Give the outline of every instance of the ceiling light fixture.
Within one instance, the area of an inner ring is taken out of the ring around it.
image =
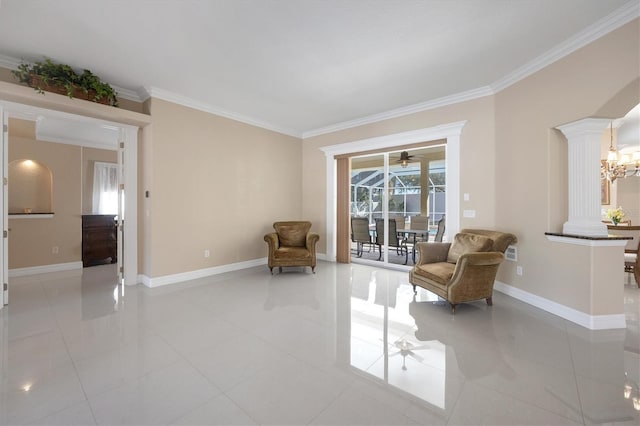
[[[617,179],[632,176],[640,176],[640,151],[635,151],[632,157],[627,154],[622,155],[619,159],[616,149],[613,145],[613,121],[610,127],[610,145],[606,160],[601,160],[601,179],[608,179],[612,184]]]
[[[400,163],[401,167],[405,168],[408,166],[410,159],[414,156],[410,156],[407,151],[402,151],[400,155],[400,160],[399,158],[398,163]]]

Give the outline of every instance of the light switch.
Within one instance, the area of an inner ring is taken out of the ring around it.
[[[470,199],[470,194],[468,193],[464,193],[463,196],[464,201],[469,201]]]
[[[476,216],[476,211],[474,210],[464,210],[463,213],[463,217],[468,218],[475,218]]]

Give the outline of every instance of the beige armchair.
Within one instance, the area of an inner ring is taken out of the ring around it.
[[[277,266],[282,273],[282,266],[310,266],[315,274],[316,260],[316,245],[320,236],[316,233],[309,232],[312,225],[310,221],[285,221],[283,222],[275,222],[273,225],[275,232],[264,235],[264,239],[268,244],[268,267],[273,275],[273,268]]]
[[[492,305],[492,299],[493,287],[498,268],[504,257],[504,252],[509,245],[518,241],[513,234],[487,230],[464,229],[456,235],[452,243],[435,242],[431,243],[422,242],[417,244],[419,255],[419,260],[409,274],[409,280],[415,291],[417,286],[427,289],[448,301],[454,314],[457,304],[480,299],[485,299],[488,305]]]

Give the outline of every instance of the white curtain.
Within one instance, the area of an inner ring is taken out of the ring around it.
[[[118,214],[118,179],[117,175],[118,169],[117,164],[111,163],[95,162],[94,167],[93,202],[93,214]]]

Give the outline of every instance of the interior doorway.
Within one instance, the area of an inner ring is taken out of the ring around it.
[[[8,145],[11,130],[9,124],[9,119],[29,120],[40,123],[54,124],[35,139],[51,142],[58,142],[111,150],[117,153],[119,181],[118,186],[119,191],[118,198],[120,207],[118,213],[118,270],[122,272],[122,282],[126,285],[135,285],[137,280],[137,161],[138,127],[131,125],[15,103],[0,101],[0,116],[3,122],[2,143],[2,161],[1,165],[4,182],[2,186],[2,206],[4,230],[0,273],[4,287],[1,307],[9,302],[8,241],[10,237],[8,218]],[[25,207],[25,215],[33,213]],[[126,217],[131,218],[124,227]],[[47,264],[41,272],[47,272]]]

